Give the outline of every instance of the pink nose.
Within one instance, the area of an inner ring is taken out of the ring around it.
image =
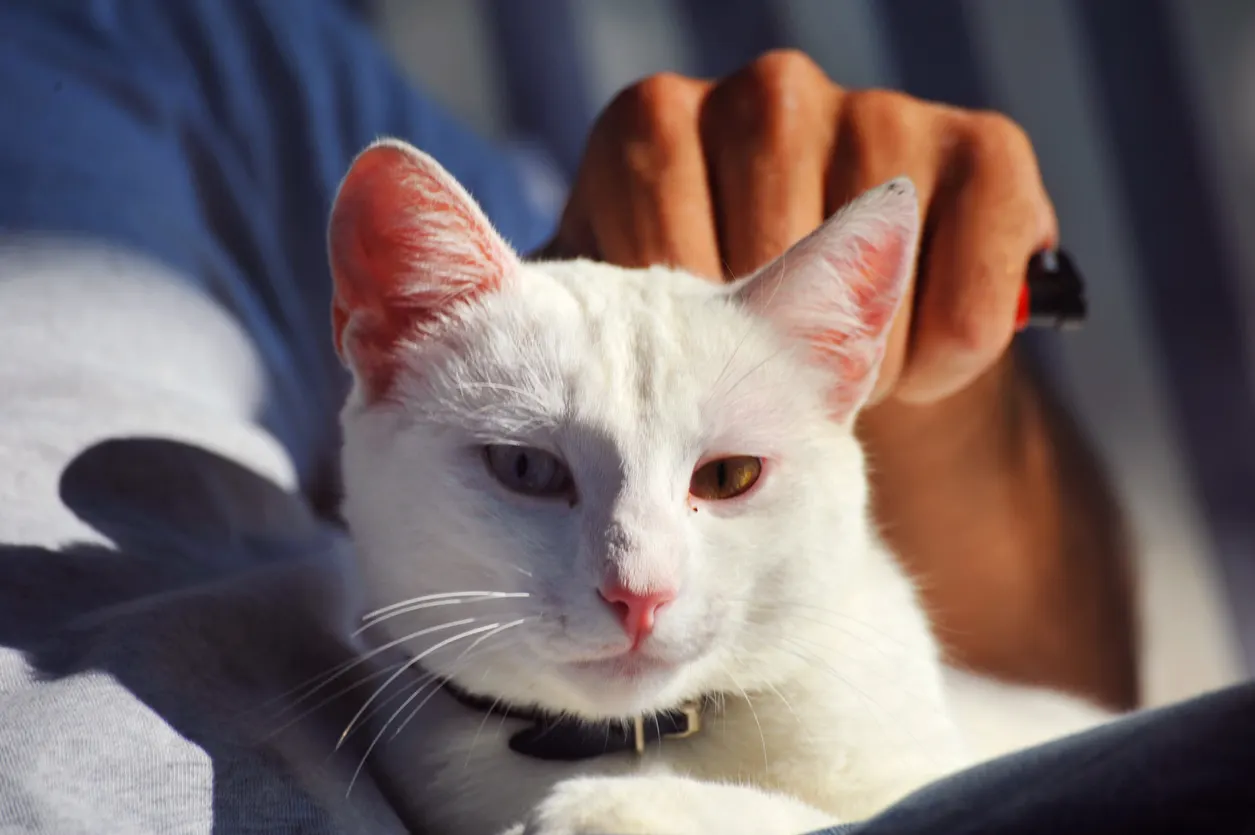
[[[608,583],[598,590],[599,596],[607,603],[617,616],[625,632],[633,639],[635,647],[651,634],[654,628],[657,610],[674,600],[676,595],[673,590],[666,589],[640,593],[624,587],[616,583]]]

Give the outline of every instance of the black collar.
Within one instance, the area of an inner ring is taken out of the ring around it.
[[[493,699],[472,694],[445,678],[443,685],[445,691],[463,705],[474,710],[530,722],[531,726],[514,733],[509,739],[509,748],[519,754],[540,760],[573,762],[615,753],[634,752],[638,755],[643,753],[647,745],[666,739],[679,739],[695,735],[701,731],[701,702],[688,703],[678,708],[623,720],[589,721],[576,717],[547,713],[538,709],[514,707]]]

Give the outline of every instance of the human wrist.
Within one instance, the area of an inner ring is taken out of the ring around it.
[[[969,386],[943,400],[927,404],[906,403],[891,398],[867,410],[860,419],[858,432],[869,452],[874,470],[884,468],[909,470],[913,475],[911,483],[922,483],[921,474],[929,474],[928,480],[961,475],[992,466],[1007,474],[1017,458],[1025,430],[1026,411],[1034,408],[1018,372],[1015,358],[1009,352]]]

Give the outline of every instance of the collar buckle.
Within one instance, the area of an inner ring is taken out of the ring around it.
[[[691,701],[683,704],[676,708],[675,712],[682,715],[685,721],[677,730],[662,733],[659,739],[684,739],[698,734],[701,730],[701,712],[699,703]],[[637,755],[643,755],[646,745],[646,719],[642,716],[636,716],[633,720],[633,736],[634,748]]]

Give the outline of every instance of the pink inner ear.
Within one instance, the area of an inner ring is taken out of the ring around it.
[[[467,193],[431,159],[414,150],[391,144],[378,144],[361,153],[346,176],[334,203],[329,230],[329,252],[335,291],[332,314],[334,342],[339,355],[353,366],[373,396],[381,396],[390,388],[398,369],[397,346],[405,340],[419,339],[441,321],[453,305],[499,288],[511,253]]]
[[[865,395],[861,381],[870,381],[884,354],[884,337],[896,310],[901,291],[894,286],[907,254],[908,240],[898,236],[890,236],[875,244],[865,239],[854,242],[855,251],[836,265],[841,274],[849,274],[852,267],[857,267],[857,276],[846,289],[847,297],[861,324],[860,330],[829,328],[810,332],[807,337],[822,363],[836,363],[837,372],[843,384],[834,387],[828,396],[836,416],[843,417],[859,404],[857,400]]]
[[[890,326],[909,281],[919,224],[916,196],[909,181],[892,181],[861,196],[748,281],[739,293],[749,307],[772,322],[779,331],[803,342],[814,365],[832,373],[832,383],[826,395],[833,418],[842,422],[851,417],[870,395],[884,352]]]

